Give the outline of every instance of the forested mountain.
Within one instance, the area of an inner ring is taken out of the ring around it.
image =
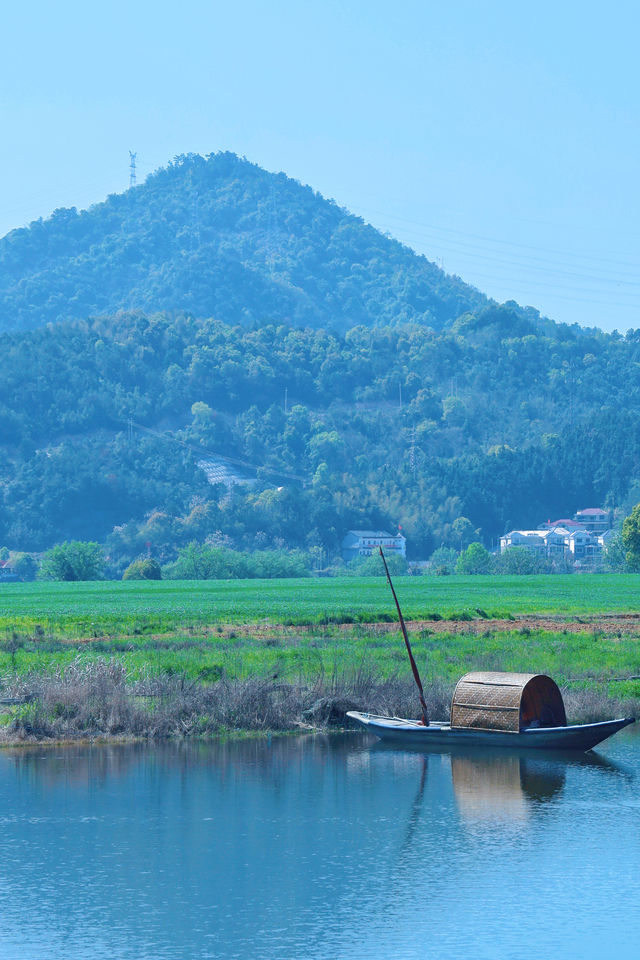
[[[438,329],[467,311],[477,311],[488,303],[483,295],[403,245],[387,237],[312,190],[281,174],[272,174],[230,153],[181,157],[148,178],[145,183],[79,213],[75,208],[57,210],[50,218],[11,232],[0,241],[0,330],[27,330],[52,322],[112,315],[119,310],[180,312],[248,327],[273,322],[344,331],[355,325],[392,325],[415,321]]]
[[[419,324],[353,329],[344,334],[271,323],[249,330],[210,319],[131,313],[85,322],[69,322],[23,334],[0,335],[0,542],[16,549],[41,549],[62,538],[106,538],[111,557],[122,564],[149,549],[159,560],[171,559],[179,545],[206,538],[240,548],[280,546],[321,547],[331,556],[348,528],[403,524],[412,556],[424,557],[443,543],[459,547],[464,538],[478,536],[488,543],[513,526],[528,525],[590,505],[619,504],[640,474],[640,332],[621,337],[552,326],[543,333],[507,305],[465,315],[441,333]],[[211,486],[197,463],[213,453],[255,465],[253,486]]]
[[[335,554],[347,528],[403,526],[411,557],[425,557],[442,544],[458,547],[475,537],[489,545],[506,530],[595,505],[619,505],[640,478],[640,330],[623,337],[556,324],[513,302],[500,306],[285,175],[272,175],[230,154],[178,159],[147,182],[84,212],[62,211],[0,240],[0,543],[17,550],[40,550],[67,538],[105,540],[115,570],[147,551],[163,562],[174,558],[178,547],[198,539],[246,550],[287,545]],[[213,456],[240,462],[252,485],[212,486],[199,463]]]

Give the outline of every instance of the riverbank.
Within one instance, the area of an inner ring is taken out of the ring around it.
[[[400,676],[384,678],[364,670],[294,681],[280,679],[277,674],[239,679],[221,678],[214,682],[188,679],[185,675],[149,674],[132,678],[117,658],[85,661],[79,656],[74,662],[52,673],[29,673],[20,677],[4,678],[0,711],[0,747],[35,742],[118,741],[125,739],[159,740],[201,738],[250,732],[277,732],[324,729],[348,725],[346,711],[356,709],[387,715],[418,717],[419,710],[413,681]],[[563,689],[569,721],[590,722],[615,716],[640,715],[640,698],[627,695],[612,697],[596,680]],[[435,719],[447,719],[454,682],[437,678],[424,685],[431,716]]]

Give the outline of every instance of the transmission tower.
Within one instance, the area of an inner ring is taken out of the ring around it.
[[[136,187],[136,163],[137,153],[135,152],[129,151],[130,161],[130,180],[129,187]]]

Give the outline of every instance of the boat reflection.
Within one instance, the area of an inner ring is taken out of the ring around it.
[[[565,767],[534,759],[512,756],[488,757],[451,756],[452,783],[457,806],[462,818],[468,821],[500,821],[507,818],[513,821],[529,820],[533,805],[550,801],[562,791],[566,777]]]
[[[568,771],[572,768],[588,768],[628,779],[631,775],[622,766],[600,755],[593,753],[578,755],[571,753],[564,754],[554,751],[534,753],[490,750],[484,751],[460,748],[455,750],[422,752],[418,758],[415,751],[406,751],[405,757],[414,756],[420,771],[417,792],[412,804],[409,827],[410,834],[416,829],[425,800],[428,805],[429,783],[429,764],[437,762],[437,776],[450,780],[453,795],[461,820],[467,824],[524,823],[562,795],[565,788]],[[377,753],[398,752],[398,748],[379,743],[369,747],[371,754]]]

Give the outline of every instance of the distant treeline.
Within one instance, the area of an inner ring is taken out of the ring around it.
[[[317,550],[269,550],[239,551],[211,543],[191,543],[179,549],[176,560],[162,566],[152,556],[140,556],[123,570],[108,557],[99,543],[72,541],[59,544],[44,553],[40,561],[25,552],[11,556],[6,548],[0,548],[0,560],[9,560],[11,573],[20,580],[85,581],[110,579],[137,580],[195,580],[303,578],[311,576],[366,576],[384,578],[385,572],[381,558],[377,553],[357,558],[346,564],[338,556],[327,566],[321,568],[322,553]],[[523,547],[513,547],[501,553],[492,554],[476,541],[460,552],[448,547],[437,548],[427,563],[410,563],[402,556],[392,555],[385,559],[393,576],[414,575],[446,576],[454,574],[534,575],[572,573],[576,568],[581,572],[625,572],[640,569],[640,556],[625,536],[618,533],[612,537],[601,558],[587,567],[576,567],[570,558],[546,559]],[[637,528],[631,539],[638,540]]]

